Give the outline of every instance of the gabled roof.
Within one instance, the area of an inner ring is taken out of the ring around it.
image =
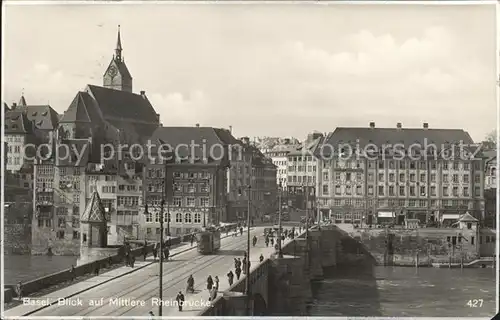
[[[87,139],[62,139],[57,143],[61,145],[66,145],[70,148],[62,148],[58,147],[59,152],[60,152],[56,160],[56,165],[61,166],[77,166],[79,167],[88,165],[86,163],[93,161],[91,159],[93,151],[95,152],[95,148],[93,143]],[[69,155],[66,155],[65,150],[69,150]]]
[[[5,118],[4,129],[5,134],[30,134],[34,133],[33,127],[33,123],[29,120],[26,114],[20,110],[12,110],[5,113]]]
[[[80,222],[89,223],[106,223],[106,219],[105,210],[97,191],[94,191],[84,211],[80,217]]]
[[[19,101],[18,105],[21,106],[27,106],[27,105],[24,95],[22,95]]]
[[[156,112],[146,96],[136,94],[129,92],[91,85],[88,85],[85,91],[89,93],[95,100],[105,120],[111,118],[132,120],[153,123],[159,123],[158,121]]]
[[[5,113],[8,111],[10,111],[10,109],[7,104],[7,103],[4,102],[3,105],[4,105],[4,109]]]
[[[486,163],[492,162],[493,161],[497,159],[497,151],[495,150],[491,150],[487,151],[484,151],[483,153],[486,159]]]
[[[77,94],[71,103],[68,109],[64,112],[63,116],[60,121],[61,123],[76,122],[91,122],[91,119],[87,110],[87,106],[85,104],[84,100],[83,95],[88,95],[88,93],[78,92]]]
[[[478,222],[479,220],[475,218],[468,213],[465,213],[465,214],[461,216],[458,220],[458,221],[463,222]]]
[[[32,121],[37,129],[44,130],[54,130],[57,126],[59,122],[59,116],[57,112],[49,105],[29,105],[25,106],[17,106],[15,110],[23,111],[31,122]]]
[[[158,127],[150,138],[152,144],[164,144],[173,149],[180,145],[188,145],[197,144],[201,147],[194,147],[194,154],[191,154],[191,147],[179,147],[177,151],[177,156],[189,158],[192,157],[202,161],[204,156],[207,156],[209,163],[218,163],[221,161],[212,159],[211,160],[209,152],[212,146],[219,145],[225,147],[232,143],[237,144],[238,140],[233,137],[227,130],[209,127]],[[226,152],[220,148],[213,148],[213,158],[219,158],[221,152]],[[203,145],[206,149],[206,152],[203,151]]]

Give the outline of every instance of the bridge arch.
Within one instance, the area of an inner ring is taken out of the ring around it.
[[[253,311],[252,315],[255,316],[263,316],[267,315],[267,304],[264,298],[260,293],[257,293],[253,295]]]

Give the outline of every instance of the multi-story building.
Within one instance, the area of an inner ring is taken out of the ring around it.
[[[33,161],[32,159],[35,154],[35,148],[27,146],[31,144],[37,146],[42,143],[46,143],[53,146],[53,133],[58,124],[59,117],[56,111],[48,105],[27,105],[25,97],[21,96],[19,104],[14,103],[11,109],[5,111],[5,140],[7,144],[6,154],[7,160],[6,170],[14,172],[21,170],[25,164],[32,165]]]
[[[322,141],[323,135],[320,133],[314,133],[308,135],[307,139],[298,147],[293,151],[289,152],[287,158],[288,166],[287,171],[288,175],[287,180],[286,195],[288,202],[288,206],[302,210],[309,209],[315,210],[316,206],[316,185],[318,166],[317,160],[314,156],[314,151],[319,143]]]
[[[290,139],[285,139],[284,143],[276,145],[272,148],[267,150],[264,154],[267,157],[271,159],[273,164],[277,167],[276,181],[278,185],[280,184],[285,189],[287,188],[288,168],[288,154],[296,150],[300,146],[297,144],[291,144]]]
[[[250,145],[249,150],[252,154],[251,187],[251,206],[252,204],[251,213],[252,219],[256,219],[260,220],[263,219],[264,215],[276,212],[277,206],[278,185],[276,182],[276,175],[277,171],[276,167],[268,157],[267,159],[260,150],[254,146]]]
[[[496,206],[497,200],[498,178],[497,163],[497,153],[495,149],[491,151],[485,151],[484,154],[486,160],[485,165],[485,189],[484,193],[485,201],[485,226],[494,229],[496,228],[496,220],[497,210]]]
[[[227,213],[228,217],[227,221],[234,221],[243,220],[247,216],[249,195],[247,191],[246,186],[251,185],[252,177],[252,152],[250,152],[250,142],[248,137],[243,137],[236,141],[235,140],[231,153],[230,166],[227,172],[227,182],[226,191],[228,199],[228,208]]]
[[[227,214],[226,175],[230,164],[229,147],[236,142],[227,129],[221,129],[195,126],[197,127],[159,127],[151,137],[151,156],[146,161],[143,181],[144,199],[148,209],[145,213],[145,223],[141,225],[143,234],[146,239],[158,239],[160,235],[161,202],[165,199],[164,209],[165,235],[176,235],[185,234],[227,220]],[[167,150],[162,146],[167,146],[173,150],[171,154],[158,154],[159,150]],[[189,147],[198,143],[198,147]]]
[[[448,129],[430,129],[425,122],[422,128],[405,129],[399,122],[396,128],[376,128],[373,121],[368,128],[338,128],[325,139],[315,150],[315,154],[318,159],[317,185],[319,204],[322,213],[338,223],[371,223],[395,222],[400,223],[409,218],[418,218],[422,223],[456,221],[459,215],[468,212],[481,221],[484,220],[484,164],[481,159],[473,160],[467,155],[461,155],[459,143],[466,145],[464,149],[474,148],[474,144],[468,133],[462,130]],[[352,156],[350,150],[355,151]]]
[[[486,158],[485,169],[485,189],[496,189],[498,184],[497,177],[497,154],[496,150],[492,151],[488,151],[484,152],[485,160]]]
[[[67,148],[68,153],[53,154],[49,159],[36,162],[35,167],[34,213],[32,239],[33,244],[32,249],[33,253],[46,253],[49,249],[55,254],[79,254],[80,234],[79,218],[85,209],[93,191],[97,191],[107,211],[108,219],[108,244],[119,243],[126,237],[139,237],[138,221],[140,223],[139,209],[141,200],[142,170],[130,156],[129,149],[120,147],[126,145],[141,144],[160,126],[159,117],[143,91],[139,94],[132,93],[132,78],[123,60],[120,33],[114,55],[103,77],[103,87],[88,84],[84,91],[78,92],[63,116],[59,119],[59,125],[53,135],[56,147],[60,150]],[[109,149],[114,147],[114,152]]]

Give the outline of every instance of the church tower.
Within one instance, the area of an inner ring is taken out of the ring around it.
[[[120,26],[118,26],[118,34],[116,47],[115,52],[111,61],[103,76],[103,86],[111,89],[132,92],[132,79],[131,75],[126,66],[122,54],[122,49],[120,31]]]

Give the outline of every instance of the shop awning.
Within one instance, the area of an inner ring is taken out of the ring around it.
[[[441,221],[446,220],[458,220],[459,218],[459,214],[454,214],[444,213],[443,215],[442,213]]]
[[[393,218],[395,217],[395,213],[393,212],[378,212],[378,217],[381,218]]]

